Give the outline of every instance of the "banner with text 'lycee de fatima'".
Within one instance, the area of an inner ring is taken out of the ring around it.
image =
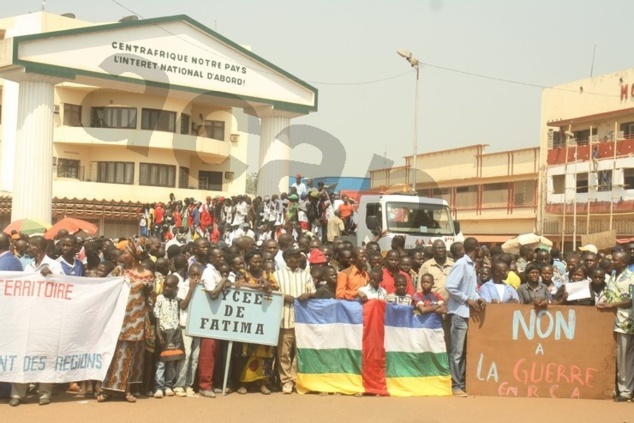
[[[19,383],[41,382],[58,383],[86,380],[103,380],[113,356],[125,312],[130,287],[122,277],[112,278],[88,278],[64,276],[53,276],[43,277],[40,273],[0,272],[0,381]]]

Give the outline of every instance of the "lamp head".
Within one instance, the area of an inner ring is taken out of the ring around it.
[[[410,51],[403,49],[398,49],[397,52],[398,55],[407,59],[411,58],[412,57],[412,53]]]

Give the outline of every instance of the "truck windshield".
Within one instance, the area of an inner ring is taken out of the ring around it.
[[[417,203],[387,202],[386,207],[387,211],[386,216],[387,229],[391,232],[395,233],[418,234],[427,234],[437,236],[443,235],[450,236],[454,235],[454,228],[448,206]]]

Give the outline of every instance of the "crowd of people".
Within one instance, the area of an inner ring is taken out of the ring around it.
[[[206,237],[213,243],[223,242],[229,246],[234,239],[245,235],[255,239],[257,232],[259,242],[275,238],[283,233],[308,233],[324,242],[333,240],[341,235],[354,234],[356,228],[354,200],[343,194],[339,200],[321,181],[314,188],[312,178],[302,182],[302,176],[298,174],[288,193],[275,194],[271,196],[258,196],[253,199],[245,194],[233,197],[207,196],[204,202],[190,197],[179,201],[171,193],[168,201],[145,205],[139,212],[139,232],[141,236],[155,236],[166,242],[176,238],[181,242],[186,242],[198,237]]]
[[[139,395],[214,398],[219,390],[225,358],[228,344],[220,340],[190,337],[185,332],[188,307],[196,287],[202,287],[211,298],[218,298],[223,289],[232,287],[282,293],[284,302],[278,347],[244,344],[234,345],[229,390],[243,395],[254,391],[266,395],[278,390],[285,394],[294,393],[296,377],[294,301],[329,299],[360,302],[379,300],[410,306],[416,313],[431,314],[443,322],[454,396],[465,397],[465,343],[470,313],[496,303],[517,302],[545,308],[552,304],[574,304],[617,309],[614,331],[617,339],[617,380],[614,397],[619,401],[630,401],[634,392],[633,370],[634,332],[630,286],[634,285],[634,242],[614,248],[612,252],[600,253],[591,245],[561,257],[559,251],[522,247],[518,256],[503,252],[500,246],[488,249],[472,237],[447,247],[442,239],[408,252],[403,235],[393,236],[391,249],[383,252],[375,239],[359,248],[340,236],[353,229],[346,223],[334,237],[329,229],[324,232],[324,213],[332,214],[326,223],[341,213],[324,187],[295,187],[291,194],[251,201],[247,196],[207,198],[205,203],[173,199],[141,212],[140,233],[126,239],[80,238],[62,231],[51,242],[40,236],[0,234],[0,269],[94,277],[123,276],[131,286],[126,312],[113,360],[103,381],[78,381],[70,386],[80,398],[93,394],[100,403],[117,397],[133,403]],[[580,300],[568,300],[566,285],[586,281],[590,292]],[[10,405],[18,406],[32,387],[26,384],[12,384]],[[52,385],[39,383],[40,405],[51,403]],[[183,351],[166,347],[180,342]],[[316,219],[308,211],[313,206],[318,211]],[[301,209],[308,219],[300,218]]]

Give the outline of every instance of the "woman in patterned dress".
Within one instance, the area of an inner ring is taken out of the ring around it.
[[[246,384],[259,381],[259,389],[262,394],[269,395],[271,392],[267,386],[269,376],[272,372],[273,347],[271,346],[243,343],[238,345],[237,354],[239,359],[237,360],[238,378],[240,386],[237,392],[240,394],[247,394]],[[273,274],[263,269],[263,258],[262,253],[258,250],[251,250],[245,256],[245,260],[249,269],[245,271],[244,278],[240,280],[236,280],[236,288],[249,288],[269,293],[280,289]]]
[[[154,289],[154,274],[143,267],[141,262],[145,253],[138,241],[130,240],[126,245],[122,256],[123,266],[123,276],[130,285],[130,291],[124,319],[114,355],[106,376],[102,384],[102,389],[110,391],[124,393],[127,402],[136,402],[136,398],[130,391],[131,384],[142,383],[143,379],[144,352],[147,341],[151,341],[154,336],[149,318],[155,298]],[[102,402],[108,399],[107,393],[103,393],[98,396],[98,401]]]

